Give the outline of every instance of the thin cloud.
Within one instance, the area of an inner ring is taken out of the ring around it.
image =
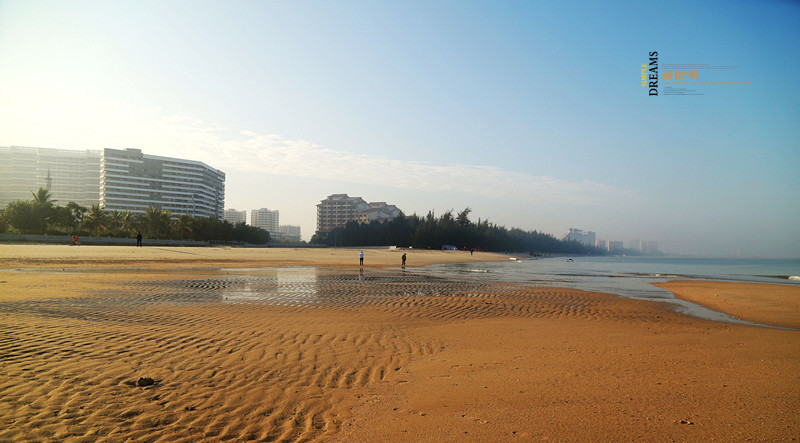
[[[195,158],[202,157],[210,164],[220,169],[234,169],[297,177],[334,180],[353,183],[378,185],[411,190],[461,192],[493,198],[501,198],[533,204],[550,204],[568,206],[592,206],[631,203],[642,200],[635,192],[588,180],[578,182],[508,170],[494,166],[457,164],[443,165],[398,160],[383,156],[356,153],[328,148],[305,140],[292,140],[277,134],[261,134],[250,129],[231,134],[224,128],[212,127],[194,119],[171,119],[168,125],[184,139],[192,142],[191,150]]]
[[[10,144],[18,140],[22,145],[74,149],[93,149],[129,147],[142,149],[145,153],[201,160],[222,171],[243,170],[285,176],[333,180],[350,183],[380,185],[394,188],[431,192],[440,191],[462,193],[538,205],[593,207],[607,205],[629,205],[643,201],[635,192],[592,181],[571,181],[484,165],[450,164],[445,165],[400,160],[378,155],[360,154],[319,145],[309,141],[290,139],[278,134],[263,134],[253,130],[235,130],[208,123],[188,115],[180,114],[164,118],[159,109],[138,107],[91,96],[78,112],[69,112],[77,101],[67,100],[50,110],[62,116],[46,131],[42,131],[36,117],[43,110],[35,106],[16,113],[0,111],[0,129],[8,135]]]

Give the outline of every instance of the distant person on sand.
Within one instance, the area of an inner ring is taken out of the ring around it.
[[[470,255],[472,256],[474,252],[474,248],[471,248],[470,251]]]
[[[78,237],[74,234],[73,233],[72,240],[72,245],[74,246],[78,245]]]
[[[360,266],[363,266],[364,262],[364,254],[363,250],[361,250],[359,256],[360,262]]]
[[[138,232],[136,238],[137,243],[136,244],[137,247],[141,247],[142,245],[142,241],[143,237],[141,233],[142,232]]]
[[[404,253],[401,258],[402,262],[402,267],[405,267],[406,263],[406,253]]]

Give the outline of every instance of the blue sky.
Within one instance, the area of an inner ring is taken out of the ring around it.
[[[315,228],[315,204],[333,192],[393,203],[410,214],[472,207],[474,215],[500,224],[560,234],[572,227],[594,230],[603,239],[658,241],[664,250],[681,253],[800,256],[800,180],[797,173],[800,156],[800,88],[792,78],[799,71],[800,3],[787,1],[734,2],[591,2],[297,1],[49,2],[0,0],[0,144],[73,149],[140,148],[146,153],[198,159],[227,172],[227,208],[248,209],[263,207],[281,210],[281,224],[300,224],[307,239]],[[659,51],[659,62],[739,66],[733,70],[699,70],[700,79],[751,84],[696,86],[705,95],[649,97],[638,81],[649,51]]]

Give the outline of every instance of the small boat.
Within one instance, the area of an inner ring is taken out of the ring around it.
[[[566,262],[571,262],[569,263],[574,262],[574,260],[570,258],[571,259],[567,259]]]

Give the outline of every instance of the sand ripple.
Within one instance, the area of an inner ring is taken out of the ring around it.
[[[233,275],[175,280],[128,281],[90,290],[80,297],[0,303],[0,351],[3,375],[0,379],[0,440],[130,439],[141,441],[252,440],[316,440],[331,436],[340,428],[349,410],[340,403],[357,388],[386,380],[416,357],[441,351],[443,342],[417,342],[408,338],[408,328],[437,322],[500,317],[618,319],[618,314],[605,308],[600,295],[555,288],[533,288],[522,285],[445,280],[387,272],[372,272],[367,276],[314,270],[287,274]],[[138,377],[152,377],[154,386],[136,386]]]

